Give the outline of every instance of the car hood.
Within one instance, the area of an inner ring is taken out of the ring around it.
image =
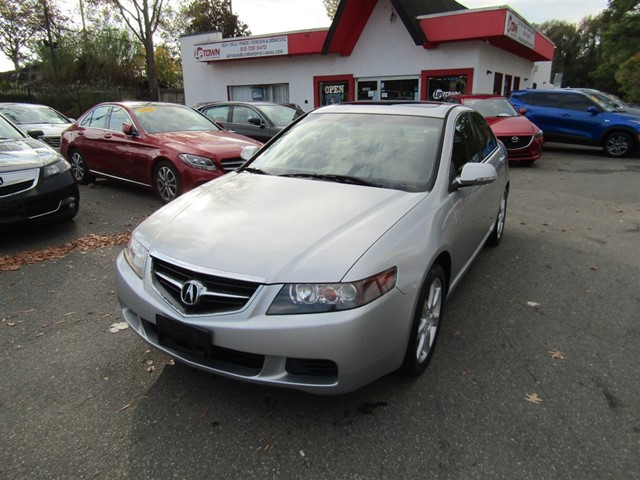
[[[39,130],[43,131],[45,136],[57,136],[61,135],[63,131],[70,127],[74,123],[63,124],[41,123],[31,123],[27,124],[22,124],[18,126],[25,132]]]
[[[193,152],[194,149],[209,153],[218,153],[218,154],[235,152],[233,153],[239,156],[239,150],[246,146],[263,145],[260,142],[244,136],[225,131],[212,131],[204,132],[171,132],[154,134],[149,136],[157,140],[158,144],[178,151],[182,151],[186,153]]]
[[[486,119],[496,136],[518,135],[519,136],[532,135],[539,131],[539,128],[524,116],[520,116],[516,117],[490,117]]]
[[[408,193],[395,190],[325,182],[321,181],[240,173],[230,173],[201,187],[165,206],[140,225],[136,231],[136,238],[153,254],[159,254],[187,267],[203,268],[214,274],[227,275],[265,283],[308,282],[335,282],[341,280],[350,268],[374,242],[422,199],[428,193]]]
[[[29,138],[14,140],[0,140],[0,172],[4,172],[34,168],[39,168],[63,159],[63,158],[49,147],[37,140]]]

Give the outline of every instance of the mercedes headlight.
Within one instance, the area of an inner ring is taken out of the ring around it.
[[[190,154],[181,154],[177,157],[184,163],[194,168],[212,171],[218,170],[218,169],[212,159],[206,157]]]

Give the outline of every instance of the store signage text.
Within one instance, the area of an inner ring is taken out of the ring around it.
[[[444,91],[441,89],[435,89],[432,94],[432,98],[435,100],[441,100],[449,96],[453,95],[457,95],[461,93],[460,91]]]
[[[510,11],[507,11],[505,26],[505,36],[509,37],[526,46],[534,50],[535,40],[535,30],[530,26]]]
[[[343,85],[328,85],[324,87],[324,90],[325,94],[344,94],[345,92],[345,86]]]
[[[252,58],[268,56],[288,55],[288,35],[275,37],[242,39],[217,42],[208,44],[195,46],[194,51],[194,56],[197,61],[206,62],[245,58]]]

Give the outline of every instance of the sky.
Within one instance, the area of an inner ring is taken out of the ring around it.
[[[326,28],[330,26],[330,21],[328,17],[322,0],[232,0],[233,11],[238,15],[240,20],[248,25],[253,35],[258,35],[316,28]],[[508,5],[530,23],[541,23],[548,20],[562,20],[573,23],[578,23],[584,17],[597,14],[607,7],[608,0],[456,0],[468,8],[481,8]],[[0,53],[0,71],[7,71],[13,69],[12,63]],[[77,4],[78,0],[63,0],[71,5]],[[175,1],[169,0],[171,4]]]

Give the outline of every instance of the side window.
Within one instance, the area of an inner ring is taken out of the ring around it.
[[[228,118],[229,106],[214,106],[204,111],[205,115],[215,121],[223,122],[227,122]]]
[[[250,120],[255,118],[260,119],[259,114],[251,108],[244,106],[234,106],[232,114],[232,123],[245,124],[250,123]]]
[[[470,162],[479,162],[483,160],[482,149],[478,141],[478,136],[474,129],[472,112],[465,112],[457,119],[455,128],[454,139],[452,150],[452,176],[454,177],[460,174],[464,165]]]
[[[81,125],[87,127],[106,129],[107,125],[107,121],[111,107],[109,106],[96,107],[83,121]]]
[[[595,106],[593,102],[583,95],[571,93],[566,93],[568,94],[559,95],[558,102],[560,108],[562,108],[579,111],[586,111],[590,106]]]
[[[122,124],[125,123],[133,124],[128,114],[123,108],[119,107],[114,107],[111,112],[108,129],[115,131],[122,132]]]
[[[518,98],[522,98],[525,103],[529,103],[531,105],[546,107],[551,108],[557,108],[557,100],[553,94],[541,93],[526,93]]]
[[[494,151],[497,146],[497,141],[493,132],[485,119],[481,115],[474,112],[471,115],[478,137],[478,141],[481,151],[482,161]]]

